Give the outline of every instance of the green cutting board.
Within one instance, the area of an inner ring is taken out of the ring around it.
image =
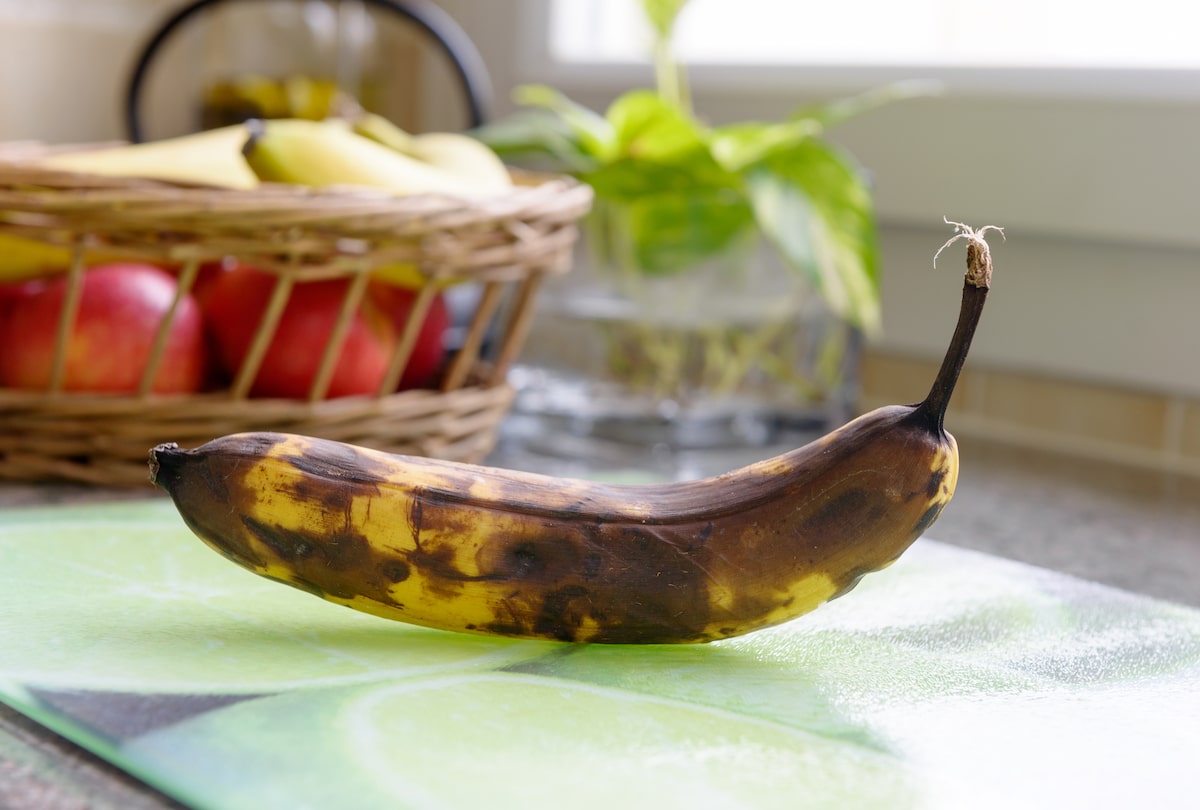
[[[892,569],[865,578],[855,592],[785,626],[710,645],[682,647],[586,647],[449,634],[370,618],[256,577],[225,561],[192,537],[167,501],[10,512],[0,518],[0,699],[186,804],[214,810],[287,808],[472,808],[690,808],[1191,808],[1200,798],[1200,612],[926,540],[919,541]]]

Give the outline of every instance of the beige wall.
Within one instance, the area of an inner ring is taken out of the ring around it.
[[[0,0],[0,140],[39,140],[54,143],[81,143],[125,138],[124,108],[131,72],[147,41],[183,0]],[[220,53],[242,66],[257,66],[268,71],[280,62],[272,55],[292,47],[284,38],[270,2],[232,4],[215,14],[207,12],[191,17],[158,52],[144,87],[143,128],[148,137],[163,137],[189,130],[196,125],[195,95],[204,76],[220,71]],[[466,108],[445,58],[419,38],[412,27],[396,16],[383,14],[377,16],[385,46],[373,56],[388,84],[388,110],[410,127],[461,128],[466,124]],[[409,81],[418,83],[421,93],[403,95]],[[277,32],[274,36],[255,36],[257,30]]]
[[[120,98],[133,44],[142,36],[148,18],[171,6],[158,0],[90,0],[84,3],[61,0],[0,0],[0,140],[38,139],[53,142],[72,142],[110,139],[122,135]]]

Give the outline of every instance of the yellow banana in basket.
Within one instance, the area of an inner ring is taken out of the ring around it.
[[[121,145],[61,153],[44,159],[40,162],[49,168],[99,175],[151,179],[245,190],[255,188],[259,181],[245,162],[240,151],[246,137],[243,125],[232,125],[227,127],[137,144]]]
[[[0,233],[0,282],[11,282],[58,274],[68,268],[72,259],[72,251],[68,248],[12,234]]]
[[[405,131],[383,116],[367,112],[352,120],[352,131],[389,147],[401,154],[412,157],[469,181],[478,188],[498,192],[512,188],[512,178],[507,168],[495,152],[484,143],[466,134],[451,132],[432,132],[413,135]]]
[[[383,190],[401,196],[437,194],[475,198],[495,193],[495,189],[466,176],[450,172],[440,167],[400,152],[355,132],[343,122],[329,120],[317,122],[299,119],[277,119],[246,122],[249,133],[243,148],[245,159],[259,179],[265,182],[286,183],[316,187],[360,186]]]

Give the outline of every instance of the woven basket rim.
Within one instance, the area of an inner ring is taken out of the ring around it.
[[[374,232],[395,222],[457,213],[483,220],[521,217],[532,208],[561,205],[569,209],[590,208],[592,193],[590,186],[566,175],[513,173],[514,187],[504,193],[477,197],[435,193],[401,196],[363,186],[332,186],[321,188],[265,183],[253,189],[236,189],[178,183],[173,181],[110,177],[44,169],[34,164],[0,162],[0,210],[66,214],[104,208],[108,222],[128,221],[141,231],[151,224],[165,225],[199,214],[236,231],[239,223],[256,229],[274,218],[286,219],[288,225],[302,224],[306,214],[310,224],[348,228],[347,233]]]
[[[429,277],[513,278],[535,267],[555,272],[564,272],[563,247],[574,241],[577,222],[592,208],[592,187],[568,175],[512,171],[515,185],[504,193],[475,198],[448,194],[395,195],[380,189],[346,186],[318,188],[268,183],[253,189],[218,188],[172,181],[103,176],[48,168],[38,163],[38,147],[23,142],[18,146],[0,144],[0,231],[68,247],[77,245],[104,250],[133,246],[144,251],[149,247],[169,261],[210,260],[233,254],[245,254],[267,268],[335,268],[342,272],[389,261],[412,261]]]

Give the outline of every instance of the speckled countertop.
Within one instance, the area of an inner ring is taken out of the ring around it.
[[[961,440],[962,464],[956,497],[927,535],[932,539],[1031,563],[1151,596],[1200,607],[1200,481]],[[0,706],[0,806],[17,810],[144,808],[158,810],[180,806],[102,761],[5,707]],[[161,497],[149,489],[134,491],[55,485],[0,484],[0,509],[52,503],[80,503],[143,497]]]
[[[962,465],[955,499],[927,534],[934,539],[1011,558],[1159,598],[1200,607],[1200,481],[1152,472],[961,440]]]

